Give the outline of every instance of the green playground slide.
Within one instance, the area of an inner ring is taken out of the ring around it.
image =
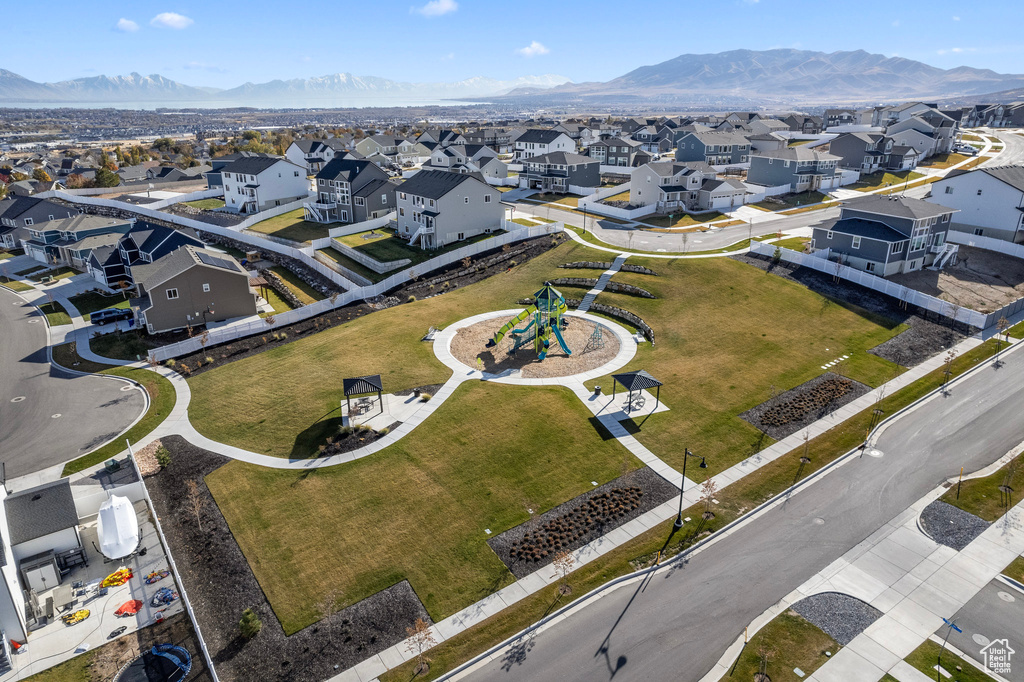
[[[537,311],[536,306],[530,306],[513,318],[496,332],[493,338],[488,342],[487,347],[492,347],[501,342],[504,336],[518,324],[524,321]]]

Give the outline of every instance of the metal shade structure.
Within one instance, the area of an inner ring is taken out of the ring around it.
[[[97,531],[101,552],[108,558],[114,560],[125,557],[133,553],[138,547],[140,539],[137,515],[130,500],[124,497],[112,495],[101,506],[98,514]]]
[[[625,390],[629,393],[625,410],[628,414],[631,411],[633,403],[633,393],[652,388],[656,388],[656,401],[655,410],[660,404],[660,387],[662,383],[644,370],[636,370],[636,371],[617,374],[612,375],[613,381],[613,400],[616,394],[617,385],[621,384]]]
[[[361,377],[347,378],[343,380],[343,390],[348,410],[348,414],[351,414],[351,398],[376,393],[381,414],[383,414],[382,387],[382,380],[381,375],[369,375]]]

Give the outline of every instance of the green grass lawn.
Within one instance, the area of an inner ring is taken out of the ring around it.
[[[629,189],[627,191],[616,194],[612,196],[607,197],[601,201],[607,202],[620,201],[629,202],[631,197]]]
[[[925,177],[924,174],[911,171],[887,172],[880,171],[872,174],[862,175],[859,181],[846,187],[846,189],[853,189],[859,191],[869,191],[879,189],[886,186],[892,186],[901,185]]]
[[[668,215],[646,217],[639,221],[642,224],[660,228],[679,227],[684,227],[698,225],[728,217],[717,211],[693,215],[680,212],[676,214],[672,214],[671,222]]]
[[[388,273],[381,274],[365,266],[361,263],[343,254],[338,250],[333,248],[327,248],[318,251],[345,268],[365,278],[374,283],[378,282],[389,277]]]
[[[943,501],[966,511],[987,521],[994,522],[1003,516],[1007,510],[1020,500],[1020,494],[1024,493],[1024,455],[1021,455],[999,470],[987,477],[965,480],[961,484],[958,498],[956,484],[941,497]],[[998,489],[1007,483],[1012,489],[1008,495]]]
[[[769,211],[774,211],[783,210],[800,206],[805,206],[819,203],[831,199],[827,195],[816,191],[807,191],[799,193],[787,194],[774,197],[772,198],[782,202],[781,204],[767,201],[758,202],[752,205],[758,208],[762,208]]]
[[[743,649],[736,664],[731,668],[727,679],[747,681],[752,680],[755,673],[760,672],[761,659],[758,651],[766,646],[774,650],[774,654],[767,663],[766,671],[773,682],[799,682],[800,678],[792,671],[798,667],[808,676],[829,660],[826,651],[834,655],[841,647],[836,641],[792,610],[788,610],[775,618],[753,636]]]
[[[323,294],[309,286],[306,282],[289,270],[281,266],[275,266],[269,269],[279,276],[305,306],[325,298]]]
[[[71,277],[82,273],[67,266],[66,266],[34,273],[29,275],[28,278],[36,282],[41,282],[45,279],[49,279],[54,281]]]
[[[132,361],[143,360],[147,358],[151,345],[145,341],[145,337],[134,331],[125,332],[116,331],[90,339],[90,347],[95,353],[108,358]]]
[[[941,652],[941,665],[952,677],[941,676],[935,668],[939,661],[941,646],[931,640],[927,640],[903,660],[932,679],[941,679],[950,682],[992,682],[993,678],[986,674],[970,663],[952,653],[947,649]],[[956,670],[959,665],[960,670]]]
[[[802,146],[815,141],[815,139],[798,139],[794,138],[789,141],[787,147],[795,147]]]
[[[514,223],[528,227],[540,224],[539,222],[531,219],[525,218],[516,218],[511,221]]]
[[[803,252],[805,247],[812,239],[805,237],[792,237],[772,242],[772,245],[793,250],[800,252]]]
[[[1009,335],[1011,338],[1020,339],[1024,338],[1024,321],[1013,326],[1009,330]]]
[[[207,199],[185,202],[185,204],[191,207],[202,210],[210,210],[224,207],[225,203],[223,199],[219,198],[209,198]]]
[[[572,195],[566,195],[554,193],[537,193],[529,197],[529,200],[544,203],[552,203],[572,207],[578,207],[579,197]]]
[[[461,248],[470,244],[488,239],[503,233],[501,230],[487,234],[482,234],[435,249],[422,249],[417,246],[411,246],[397,232],[390,230],[376,230],[357,234],[336,238],[343,244],[353,248],[365,255],[385,264],[399,260],[408,259],[415,265],[451,251]]]
[[[312,222],[303,220],[303,210],[302,208],[258,222],[249,228],[249,230],[297,242],[309,242],[315,239],[329,237],[329,225]]]
[[[294,308],[274,289],[268,286],[262,291],[268,303],[273,307],[273,312],[260,313],[260,317],[265,317],[286,312]]]
[[[20,277],[27,277],[27,276],[47,269],[47,266],[43,265],[37,265],[25,269],[20,271],[15,272],[15,276]]]
[[[94,652],[87,652],[29,677],[24,678],[25,682],[92,682],[91,664],[94,657]]]
[[[1024,583],[1024,556],[1017,558],[1001,572],[1003,574],[1021,583]]]
[[[39,306],[40,311],[44,313],[50,326],[56,326],[70,324],[72,323],[71,317],[60,303],[56,301],[52,301]]]
[[[954,153],[948,154],[936,154],[920,162],[918,166],[940,169],[944,169],[956,164],[972,158],[966,155]]]
[[[19,256],[24,255],[23,249],[13,249],[8,251],[0,251],[0,261],[10,259]]]
[[[672,260],[633,258],[628,263],[646,266],[658,273],[658,278],[620,271],[612,280],[644,287],[658,298],[645,299],[603,291],[596,302],[621,307],[642,317],[656,332],[656,345],[641,344],[633,361],[623,370],[645,369],[664,382],[660,397],[671,410],[648,418],[635,435],[646,446],[674,466],[681,466],[679,443],[700,443],[712,475],[725,469],[773,442],[737,415],[770,398],[772,387],[782,393],[822,373],[821,366],[845,353],[851,356],[838,371],[873,387],[893,377],[898,366],[865,352],[905,328],[852,305],[829,300],[802,286],[730,259]],[[611,387],[610,376],[587,383]]]
[[[962,141],[967,142],[984,142],[985,140],[984,138],[978,135],[970,133],[963,133],[961,137]]]
[[[33,290],[32,286],[20,281],[4,277],[0,277],[0,279],[5,287],[15,292],[24,292]]]
[[[121,294],[108,295],[100,292],[87,292],[70,298],[69,300],[81,314],[83,319],[87,321],[91,320],[91,313],[108,308],[114,308],[125,309],[129,308],[129,301]]]
[[[407,578],[435,622],[465,607],[515,579],[486,543],[486,528],[496,534],[529,520],[528,508],[540,513],[593,488],[591,481],[605,483],[640,464],[615,440],[604,440],[594,428],[565,428],[570,424],[585,425],[591,414],[570,391],[557,387],[515,387],[474,381],[464,385],[432,415],[430,428],[419,428],[388,449],[346,465],[307,472],[282,471],[233,462],[209,475],[206,481],[288,635],[320,619],[314,604],[328,589],[340,589],[346,606]]]

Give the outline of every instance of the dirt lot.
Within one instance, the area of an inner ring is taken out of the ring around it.
[[[1024,296],[1024,260],[993,252],[961,245],[958,252],[959,260],[957,265],[939,271],[925,270],[892,276],[890,280],[922,292],[982,313],[992,312]]]

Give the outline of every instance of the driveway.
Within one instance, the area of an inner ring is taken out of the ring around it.
[[[90,376],[80,376],[54,368],[48,361],[46,321],[37,309],[6,289],[0,288],[0,328],[4,329],[4,342],[0,347],[0,460],[5,464],[7,478],[14,478],[67,462],[109,441],[131,425],[142,412],[146,403],[144,394],[137,388],[124,389],[128,384],[122,381]]]

